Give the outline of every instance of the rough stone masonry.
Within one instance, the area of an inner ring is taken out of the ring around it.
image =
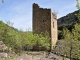
[[[33,3],[33,23],[32,21],[33,25],[33,32],[37,34],[41,34],[39,33],[47,31],[50,35],[51,40],[50,38],[51,47],[51,51],[55,45],[57,41],[57,35],[58,37],[57,32],[57,18],[56,14],[52,13],[51,9],[45,8],[41,8],[37,5],[39,4]]]

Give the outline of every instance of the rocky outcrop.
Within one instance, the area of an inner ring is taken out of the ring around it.
[[[8,56],[8,54],[3,52],[1,54],[0,52],[0,57],[3,58],[7,58]]]
[[[15,54],[10,47],[7,47],[1,40],[0,42],[0,57],[2,58],[6,58],[10,56],[13,56]]]
[[[5,58],[8,57],[8,54],[4,52],[4,51],[8,50],[8,48],[1,40],[0,43],[0,56],[1,58]]]
[[[0,43],[0,52],[4,52],[4,51],[8,50],[8,48],[1,40]]]

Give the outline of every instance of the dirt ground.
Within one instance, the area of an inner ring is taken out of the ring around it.
[[[17,60],[70,60],[68,58],[64,58],[56,55],[52,53],[49,54],[45,56],[46,55],[32,55],[24,54],[22,55],[17,57]]]

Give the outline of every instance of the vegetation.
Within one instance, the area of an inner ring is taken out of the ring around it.
[[[61,30],[59,30],[59,36],[61,37],[59,41],[57,43],[56,49],[54,50],[56,54],[61,55],[64,57],[64,56],[69,58],[72,59],[72,58],[75,59],[80,59],[80,30],[79,26],[80,28],[80,24],[76,23],[77,24],[74,24],[73,28],[70,28],[70,29],[66,27],[65,27]]]
[[[50,43],[49,42],[50,38],[48,32],[43,33],[43,32],[40,34],[34,34],[30,31],[25,31],[27,32],[20,31],[16,29],[15,29],[11,26],[14,24],[9,21],[8,20],[7,24],[4,24],[1,20],[0,22],[0,41],[2,41],[8,46],[12,48],[14,52],[15,50],[16,53],[20,53],[23,49],[23,51],[28,50],[32,50],[33,48],[33,46],[39,46],[39,50],[41,47],[47,48],[45,49],[48,50],[50,49]],[[63,26],[58,28],[58,39],[59,39],[55,48],[54,51],[55,54],[60,55],[64,57],[67,57],[71,59],[69,60],[73,59],[78,60],[80,60],[80,7],[79,2],[80,1],[76,0],[77,1],[77,5],[76,5],[79,10],[79,13],[78,14],[74,14],[77,16],[78,22],[75,23],[71,25]],[[1,1],[3,2],[4,0]]]
[[[4,0],[0,0],[2,1],[3,4],[4,2]]]
[[[77,16],[77,20],[76,21],[78,22],[76,22],[71,25],[63,26],[58,28],[58,35],[59,33],[58,37],[59,41],[58,40],[55,50],[54,48],[54,53],[58,54],[59,55],[63,56],[63,58],[66,57],[70,58],[70,60],[72,59],[76,60],[80,60],[80,5],[78,4],[80,4],[78,0],[76,0],[77,2],[77,7],[79,10],[79,12],[75,15]]]
[[[14,51],[17,53],[18,53],[23,50],[30,50],[34,47],[32,46],[39,45],[41,47],[45,47],[47,51],[49,48],[50,50],[49,46],[50,46],[49,40],[50,40],[49,34],[47,32],[39,34],[34,34],[30,31],[25,31],[27,32],[20,31],[11,27],[12,23],[9,21],[8,20],[7,24],[4,24],[1,20],[0,22],[0,40],[4,42],[7,46],[11,47],[13,50]]]

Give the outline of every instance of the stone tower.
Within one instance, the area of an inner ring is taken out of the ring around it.
[[[55,14],[52,13],[51,9],[43,8],[41,8],[38,6],[39,5],[34,3],[33,6],[33,32],[37,34],[41,34],[39,33],[47,31],[50,35],[51,41],[50,39],[51,44],[51,48],[52,50],[55,45],[57,41],[57,19],[55,18],[57,18]]]

